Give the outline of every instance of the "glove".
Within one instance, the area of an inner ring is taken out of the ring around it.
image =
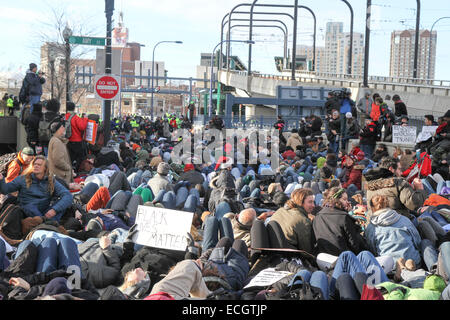
[[[135,224],[128,230],[128,234],[124,242],[125,243],[134,243],[132,239],[137,233],[138,232],[137,228],[137,224]]]

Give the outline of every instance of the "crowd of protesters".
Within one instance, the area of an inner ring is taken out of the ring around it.
[[[345,92],[341,97],[331,94],[325,108],[327,116],[325,121],[314,115],[303,120],[298,130],[288,131],[282,116],[274,125],[276,139],[264,141],[257,135],[224,135],[219,152],[210,149],[209,132],[225,130],[224,121],[216,115],[204,128],[193,127],[192,118],[168,114],[153,121],[140,116],[129,116],[111,120],[111,141],[103,141],[103,125],[96,115],[76,115],[74,103],[68,102],[63,113],[57,100],[42,101],[32,100],[33,109],[25,120],[29,144],[0,172],[0,300],[165,300],[199,299],[270,300],[284,299],[309,300],[450,300],[450,173],[450,111],[446,113],[434,134],[409,150],[396,149],[390,156],[385,142],[391,112],[381,98],[368,95],[356,105]],[[139,205],[194,213],[185,251],[168,250],[136,244],[133,240],[139,231],[136,219]],[[266,268],[289,272],[281,280],[266,286],[247,285]],[[98,122],[97,138],[93,145],[84,140],[88,119]],[[406,118],[406,107],[398,97],[394,97],[395,107],[391,124]],[[176,155],[177,146],[187,142],[190,148]],[[175,133],[178,128],[189,133],[181,138]],[[76,277],[76,269],[80,271],[78,285],[71,285]],[[199,129],[203,135],[199,142],[194,138]],[[428,125],[433,125],[434,119],[427,115]],[[253,164],[248,160],[256,153],[257,159]],[[188,161],[176,162],[178,156]],[[195,157],[207,153],[200,161]]]

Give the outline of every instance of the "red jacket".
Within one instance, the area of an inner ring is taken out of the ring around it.
[[[414,162],[408,169],[403,172],[402,176],[406,178],[410,173],[413,169],[414,167],[418,165],[418,169],[420,169],[420,176],[422,177],[426,177],[431,174],[432,174],[432,161],[429,155],[425,152],[423,152],[420,156],[421,160],[422,158],[421,163],[417,164],[417,158]],[[420,177],[416,174],[407,179],[410,184],[414,179],[415,178]]]
[[[71,122],[72,134],[70,138],[69,139],[70,142],[79,142],[83,141],[84,132],[86,131],[87,126],[88,122],[88,118],[81,118],[76,115],[72,118]],[[71,113],[66,113],[65,118],[66,122],[70,117]]]
[[[381,106],[379,106],[374,103],[372,105],[372,109],[370,115],[371,119],[377,123],[381,115]]]
[[[282,156],[285,160],[286,159],[290,157],[292,159],[294,159],[296,157],[296,153],[291,150],[288,150],[286,151],[282,154]]]
[[[347,168],[347,172],[345,176],[346,182],[342,184],[342,187],[346,189],[347,188],[352,184],[353,184],[359,189],[357,190],[361,190],[362,171],[358,165],[354,165],[350,168]]]

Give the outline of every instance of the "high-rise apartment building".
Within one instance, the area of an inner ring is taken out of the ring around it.
[[[410,30],[396,31],[392,32],[391,37],[390,73],[390,77],[413,78],[414,74],[415,34],[416,36],[415,30]],[[421,79],[435,79],[437,31],[433,31],[432,36],[429,30],[419,30],[419,40],[418,63],[417,77]]]

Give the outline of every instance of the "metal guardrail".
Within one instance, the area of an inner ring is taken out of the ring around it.
[[[271,129],[277,121],[277,117],[258,116],[248,117],[243,116],[243,117],[236,116],[230,117],[219,116],[225,123],[230,122],[231,124],[231,128],[240,129],[249,129],[253,128],[258,129]],[[300,117],[296,115],[295,117],[283,118],[285,122],[285,130],[289,131],[293,129],[299,129],[301,120],[304,116]],[[409,126],[417,127],[417,133],[421,132],[424,125],[424,119],[421,117],[410,117],[408,122]],[[323,122],[325,122],[325,116],[320,116]],[[212,118],[206,117],[206,124]]]

